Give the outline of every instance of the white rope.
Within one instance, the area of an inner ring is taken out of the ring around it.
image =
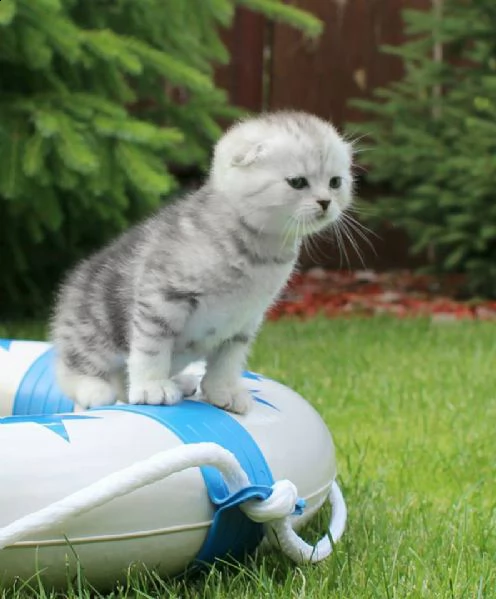
[[[233,454],[215,443],[200,443],[185,445],[162,452],[110,475],[38,511],[23,517],[0,529],[0,550],[32,535],[41,533],[63,524],[72,517],[85,513],[114,499],[151,484],[188,468],[208,465],[217,468],[222,474],[230,492],[234,493],[250,485],[248,477]],[[292,529],[289,516],[294,512],[297,499],[297,489],[290,481],[282,480],[274,483],[272,494],[265,500],[250,499],[240,506],[246,515],[256,522],[264,522],[271,542],[280,547],[283,552],[298,563],[306,561],[314,562],[322,560],[332,552],[332,545],[342,536],[346,521],[346,506],[338,485],[333,481],[330,496],[332,515],[329,531],[332,543],[326,535],[314,548],[304,542]]]
[[[279,547],[283,553],[297,563],[303,563],[308,562],[313,563],[321,561],[329,556],[332,552],[333,546],[341,537],[345,529],[347,514],[346,505],[340,489],[337,483],[333,481],[329,495],[329,500],[332,507],[332,516],[327,535],[325,536],[314,546],[308,544],[300,538],[292,528],[288,518],[273,520],[269,525],[268,535],[271,544]]]
[[[240,505],[240,509],[252,520],[259,523],[266,523],[272,520],[283,518],[293,513],[298,497],[296,486],[290,480],[282,480],[274,483],[272,490],[272,494],[266,499],[262,501],[255,499],[249,500]]]

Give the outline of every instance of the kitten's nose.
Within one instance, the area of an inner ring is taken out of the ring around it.
[[[326,212],[330,204],[330,200],[326,200],[320,199],[316,201],[322,208],[324,212]]]

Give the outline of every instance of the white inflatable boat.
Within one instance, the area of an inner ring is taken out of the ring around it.
[[[193,564],[203,564],[231,555],[237,558],[255,549],[265,536],[297,561],[317,561],[327,556],[343,532],[346,518],[345,504],[337,483],[334,449],[330,433],[318,414],[304,399],[284,385],[247,371],[243,381],[253,394],[254,407],[246,417],[233,415],[200,401],[186,400],[175,406],[142,406],[120,405],[83,412],[74,411],[74,405],[58,391],[54,378],[51,345],[40,342],[0,340],[0,583],[8,584],[15,578],[27,579],[37,572],[51,585],[63,585],[74,572],[77,561],[91,583],[107,586],[124,577],[129,564],[144,564],[164,575],[177,574]],[[333,506],[329,532],[315,548],[306,544],[292,531],[308,521],[329,497]],[[200,377],[203,369],[200,364],[192,369]]]

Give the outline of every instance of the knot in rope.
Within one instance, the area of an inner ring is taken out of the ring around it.
[[[252,520],[259,523],[263,523],[284,518],[289,516],[294,513],[299,506],[298,495],[296,486],[290,480],[281,480],[274,483],[272,487],[272,493],[267,499],[263,500],[251,499],[240,505],[240,509]]]

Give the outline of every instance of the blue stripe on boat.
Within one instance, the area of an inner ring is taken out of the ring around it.
[[[12,414],[18,416],[74,412],[74,403],[62,393],[55,380],[53,349],[51,348],[38,357],[29,367],[20,383],[15,396]]]
[[[270,495],[273,482],[272,474],[263,454],[253,438],[243,426],[228,413],[209,404],[187,400],[173,406],[120,405],[90,410],[91,413],[102,410],[111,410],[128,412],[151,418],[169,429],[185,443],[215,442],[234,454],[249,477],[252,486],[243,491],[242,495],[230,493],[219,471],[213,467],[205,466],[200,468],[211,500],[215,507],[215,513],[212,525],[202,548],[196,559],[196,564],[213,562],[216,557],[231,556],[239,560],[245,553],[254,550],[263,537],[263,526],[252,521],[237,507],[240,502],[255,498],[264,499]]]

